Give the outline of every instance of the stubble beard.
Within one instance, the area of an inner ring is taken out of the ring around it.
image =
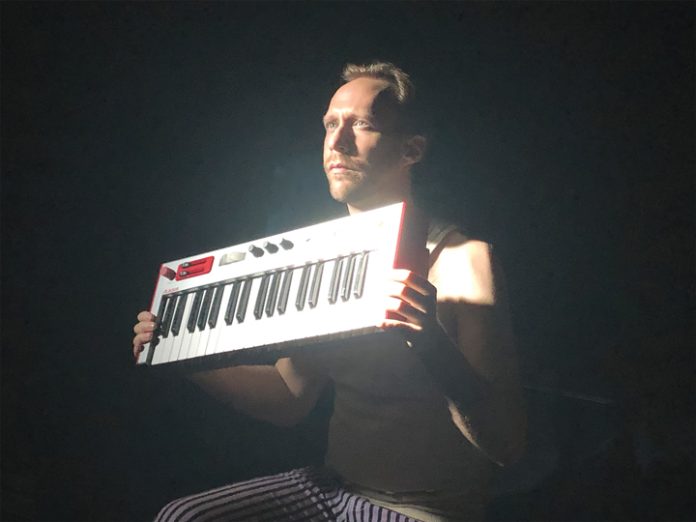
[[[329,191],[332,198],[338,202],[346,204],[359,200],[365,195],[366,187],[365,177],[363,173],[358,171],[351,171],[338,175],[334,175],[330,173],[327,175],[329,187]]]

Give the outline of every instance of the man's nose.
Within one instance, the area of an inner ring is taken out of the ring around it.
[[[339,152],[346,154],[350,153],[352,138],[352,131],[351,127],[341,123],[329,137],[329,146],[331,150],[336,150]]]

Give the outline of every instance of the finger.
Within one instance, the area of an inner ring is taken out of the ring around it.
[[[139,334],[141,333],[152,332],[156,329],[156,323],[148,321],[149,322],[140,322],[135,325],[133,329],[134,333]]]
[[[392,278],[396,281],[403,283],[424,295],[437,296],[437,288],[433,285],[425,278],[412,271],[404,269],[394,269],[392,272]]]
[[[384,330],[393,330],[400,331],[408,336],[411,334],[416,334],[422,331],[422,329],[416,325],[397,319],[393,318],[386,318],[377,326]]]
[[[142,311],[138,314],[137,318],[139,322],[152,322],[156,321],[156,317],[155,315],[148,311]]]
[[[412,306],[408,303],[402,300],[395,298],[387,298],[387,300],[385,308],[388,313],[387,317],[410,323],[421,328],[425,318],[423,312]]]
[[[154,335],[150,332],[146,332],[148,333],[141,333],[137,335],[133,338],[133,344],[134,346],[138,345],[142,345],[147,343],[151,341],[153,336]]]
[[[434,313],[436,308],[436,303],[434,297],[429,295],[424,295],[403,283],[394,281],[387,288],[387,295],[394,298],[400,299],[404,301],[421,312],[427,314]]]

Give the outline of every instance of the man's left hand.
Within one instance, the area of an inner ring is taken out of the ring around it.
[[[408,341],[413,341],[417,338],[423,337],[441,330],[436,314],[437,306],[437,289],[428,280],[412,271],[404,269],[394,269],[387,287],[387,302],[386,306],[387,316],[379,326],[384,329],[396,329],[402,331]]]

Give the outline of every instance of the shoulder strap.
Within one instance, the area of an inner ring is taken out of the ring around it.
[[[430,253],[429,258],[429,265],[431,268],[442,250],[447,245],[447,240],[451,234],[459,230],[459,227],[455,224],[438,221],[431,221],[428,232],[427,247]]]

